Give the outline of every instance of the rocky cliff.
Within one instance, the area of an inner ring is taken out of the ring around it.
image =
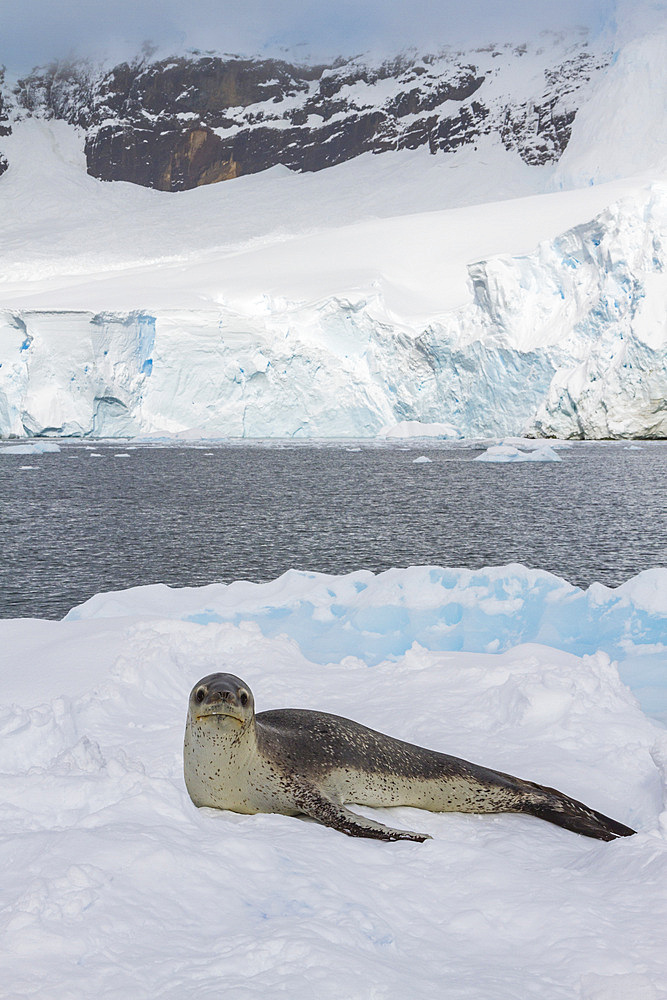
[[[608,60],[604,53],[590,51],[585,40],[568,45],[553,37],[540,48],[512,47],[489,48],[464,55],[450,51],[436,56],[403,56],[374,66],[355,58],[328,66],[301,66],[277,60],[254,60],[198,54],[154,61],[149,55],[104,71],[87,64],[55,64],[21,79],[12,95],[22,113],[61,118],[84,129],[88,173],[104,180],[123,180],[167,191],[178,191],[258,172],[280,163],[296,171],[316,171],[369,152],[426,147],[432,152],[454,150],[488,135],[499,136],[506,149],[515,149],[528,165],[557,161],[567,145],[575,115],[592,82]]]
[[[0,69],[0,138],[11,133],[8,114],[5,105],[5,101],[3,97],[4,79],[4,74],[1,66]],[[6,158],[0,150],[0,176],[7,169],[8,163]]]

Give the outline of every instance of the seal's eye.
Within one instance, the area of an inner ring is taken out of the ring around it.
[[[195,696],[195,700],[199,703],[200,703],[204,700],[205,694],[205,689],[203,688],[199,688],[196,693]]]
[[[239,699],[242,706],[246,706],[248,702],[248,695],[244,690],[240,695]]]

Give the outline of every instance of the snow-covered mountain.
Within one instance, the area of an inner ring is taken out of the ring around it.
[[[81,64],[40,70],[4,85],[5,124],[0,107],[0,151],[9,165],[0,180],[3,244],[0,295],[0,433],[5,435],[360,436],[394,433],[415,420],[455,436],[667,437],[667,189],[665,175],[667,34],[653,25],[632,39],[546,36],[533,43],[366,65],[360,58],[324,68],[208,56],[143,59],[108,69]]]
[[[279,163],[296,170],[321,170],[367,152],[379,153],[425,146],[433,153],[475,144],[482,136],[497,136],[506,149],[516,149],[527,164],[556,161],[567,144],[575,114],[611,54],[591,51],[584,37],[574,40],[545,37],[539,47],[504,45],[470,53],[447,52],[434,56],[403,55],[375,66],[359,59],[340,61],[332,66],[299,66],[271,59],[255,60],[197,55],[152,61],[147,57],[103,71],[84,64],[55,64],[19,80],[14,92],[19,106],[42,116],[54,116],[84,129],[88,173],[105,180],[125,180],[172,192],[262,171]]]

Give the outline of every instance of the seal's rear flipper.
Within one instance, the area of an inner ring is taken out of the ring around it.
[[[388,827],[356,814],[325,796],[315,787],[304,783],[295,796],[295,803],[303,814],[308,816],[327,826],[337,830],[349,836],[390,841],[404,840],[419,842],[431,839],[429,835]]]
[[[548,821],[578,834],[605,841],[634,835],[636,831],[620,823],[553,789],[543,788],[538,792],[529,793],[521,811]]]

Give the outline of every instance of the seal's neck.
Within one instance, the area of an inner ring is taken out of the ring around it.
[[[211,806],[245,812],[249,811],[242,791],[247,785],[247,773],[257,752],[257,742],[254,716],[243,723],[229,717],[209,716],[198,719],[190,715],[186,728],[184,746],[184,769],[186,786],[193,801],[199,806]]]
[[[253,752],[256,747],[256,729],[254,716],[243,722],[229,716],[216,715],[193,720],[193,728],[203,742],[209,740],[214,743],[216,756],[221,755],[228,751],[236,756],[244,751]]]

